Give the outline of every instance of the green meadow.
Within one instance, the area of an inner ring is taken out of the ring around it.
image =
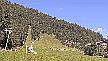
[[[34,50],[38,53],[36,54],[28,53],[27,55],[25,51],[26,50],[25,46],[19,51],[15,52],[9,51],[5,52],[7,51],[0,51],[0,61],[108,61],[108,59],[106,58],[102,58],[91,56],[84,55],[84,54],[78,51],[76,51],[71,48],[66,47],[59,42],[59,40],[58,40],[52,35],[42,34],[41,36],[40,34],[40,39],[34,43]],[[28,36],[27,42],[28,41],[30,41]],[[64,49],[66,50],[61,50]]]

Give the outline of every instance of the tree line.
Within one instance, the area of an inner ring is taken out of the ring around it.
[[[92,42],[90,43],[94,43],[98,40],[102,40],[103,38],[102,34],[98,33],[95,32],[89,29],[85,29],[85,27],[83,27],[75,23],[70,23],[62,19],[57,19],[57,18],[44,13],[40,12],[36,9],[25,7],[21,5],[15,3],[11,3],[10,1],[5,2],[1,1],[0,4],[0,46],[5,46],[6,41],[6,37],[5,37],[6,35],[4,29],[8,28],[12,28],[12,34],[11,32],[10,37],[9,39],[11,47],[15,47],[21,45],[22,43],[22,41],[26,41],[27,33],[29,27],[27,26],[29,25],[31,26],[32,32],[32,36],[33,40],[36,40],[39,36],[40,33],[54,34],[57,39],[59,39],[62,44],[66,44],[65,43],[66,40],[75,42],[79,42],[80,44],[80,46],[84,46],[86,44]]]

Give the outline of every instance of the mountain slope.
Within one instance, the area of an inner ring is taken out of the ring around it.
[[[0,44],[3,44],[1,45],[0,46],[2,46],[4,48],[6,41],[7,38],[4,36],[7,36],[6,32],[4,30],[7,28],[12,28],[12,33],[10,35],[9,43],[10,45],[8,46],[13,47],[15,47],[21,45],[21,42],[25,41],[27,37],[27,32],[30,24],[31,27],[32,37],[33,40],[36,40],[39,36],[40,33],[45,33],[51,35],[49,34],[54,34],[57,40],[58,39],[63,45],[66,40],[74,42],[78,42],[81,44],[78,46],[83,46],[87,43],[93,43],[98,40],[102,40],[103,38],[104,37],[100,34],[80,26],[80,25],[72,23],[70,23],[61,19],[59,20],[55,17],[53,17],[38,11],[38,10],[32,8],[28,8],[18,4],[9,2],[0,2]],[[11,45],[13,46],[10,46]]]

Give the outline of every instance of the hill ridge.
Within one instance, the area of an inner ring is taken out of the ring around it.
[[[38,10],[32,8],[28,8],[18,4],[9,2],[0,2],[0,9],[1,7],[0,12],[0,36],[1,36],[0,40],[0,44],[2,44],[3,49],[5,45],[5,35],[6,35],[4,31],[2,31],[6,28],[10,28],[11,26],[12,30],[12,33],[10,35],[10,42],[9,42],[12,46],[9,47],[13,47],[21,45],[21,42],[26,41],[27,35],[27,31],[29,27],[30,24],[31,28],[32,39],[35,40],[37,39],[40,33],[53,34],[55,35],[56,39],[61,40],[59,41],[63,44],[66,44],[64,43],[67,39],[69,41],[76,42],[80,43],[80,46],[84,46],[84,44],[89,43],[94,43],[98,40],[103,40],[103,36],[100,34],[90,30],[91,29],[86,29],[83,27],[82,27],[75,23],[75,24],[67,22],[68,21],[63,20],[59,20],[55,17],[53,17],[38,11]]]

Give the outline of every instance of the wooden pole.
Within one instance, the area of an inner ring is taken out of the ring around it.
[[[26,54],[28,54],[28,46],[26,44]]]

